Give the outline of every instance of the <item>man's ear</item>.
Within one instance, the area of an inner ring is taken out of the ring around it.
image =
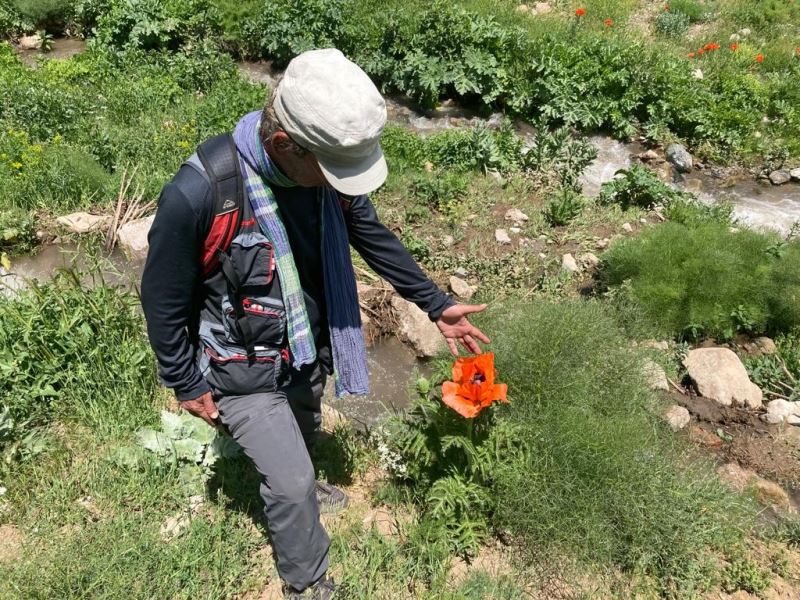
[[[291,150],[294,144],[286,132],[279,130],[272,134],[270,142],[273,149],[274,149],[280,153],[285,153]]]

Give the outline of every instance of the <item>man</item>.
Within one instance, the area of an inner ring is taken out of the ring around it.
[[[334,373],[337,395],[367,392],[366,360],[348,241],[403,297],[416,304],[436,322],[454,355],[458,341],[470,352],[480,353],[477,341],[489,342],[465,317],[486,307],[456,304],[429,280],[395,236],[380,223],[367,195],[383,184],[388,170],[378,141],[386,121],[385,102],[366,74],[335,49],[309,51],[292,60],[266,109],[243,117],[229,140],[231,161],[215,160],[238,175],[221,181],[210,155],[226,156],[224,139],[213,151],[203,144],[163,190],[149,238],[150,248],[142,280],[142,302],[163,382],[174,390],[184,409],[213,425],[223,424],[254,463],[263,479],[260,488],[277,564],[287,598],[331,598],[334,584],[326,575],[329,539],[319,520],[319,511],[344,508],[348,498],[334,487],[316,482],[307,447],[321,423],[320,403],[326,375]],[[236,213],[235,193],[221,201],[223,189],[244,191],[237,227],[228,227],[209,252],[209,242],[220,221]]]

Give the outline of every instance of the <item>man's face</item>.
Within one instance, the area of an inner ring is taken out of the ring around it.
[[[312,153],[307,151],[302,156],[297,153],[297,146],[285,132],[277,131],[273,135],[268,148],[270,156],[284,173],[301,187],[317,187],[329,185],[322,172],[316,159]]]

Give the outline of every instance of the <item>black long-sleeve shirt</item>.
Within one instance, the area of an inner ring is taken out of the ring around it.
[[[210,186],[206,179],[190,166],[183,166],[170,183],[163,188],[154,222],[149,233],[149,250],[142,279],[142,303],[146,317],[149,338],[158,360],[160,374],[165,385],[174,389],[178,400],[193,399],[210,390],[195,362],[196,349],[189,334],[194,312],[203,301],[200,254],[213,217],[213,200]],[[353,200],[345,216],[350,243],[376,272],[390,283],[402,297],[414,303],[434,320],[454,301],[427,277],[394,234],[380,222],[374,207],[365,195]],[[273,187],[275,195],[290,243],[305,297],[305,302],[319,357],[322,362],[330,361],[330,343],[327,322],[321,249],[320,212],[315,188],[289,188]]]

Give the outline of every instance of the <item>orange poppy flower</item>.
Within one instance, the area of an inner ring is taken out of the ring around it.
[[[611,27],[613,24],[613,20],[611,19],[608,19],[604,20],[604,25],[607,27]]]
[[[703,55],[705,51],[705,50],[701,48],[697,50],[697,55]]]
[[[739,46],[738,43],[733,43],[730,45],[730,49],[733,51],[737,51]]]
[[[764,56],[763,54],[757,54],[755,58],[756,62],[761,63],[763,62],[765,57]]]
[[[688,56],[689,58],[693,58],[695,57],[695,53],[694,52],[690,52],[689,54],[688,52]]]
[[[467,418],[473,418],[479,415],[482,410],[497,401],[507,402],[507,384],[494,384],[496,373],[494,367],[494,353],[485,353],[477,356],[457,358],[453,365],[452,372],[453,381],[445,381],[442,386],[443,402],[461,415]]]
[[[585,15],[586,13],[585,9],[583,8],[579,8],[575,10],[575,14],[577,17],[581,17]]]

